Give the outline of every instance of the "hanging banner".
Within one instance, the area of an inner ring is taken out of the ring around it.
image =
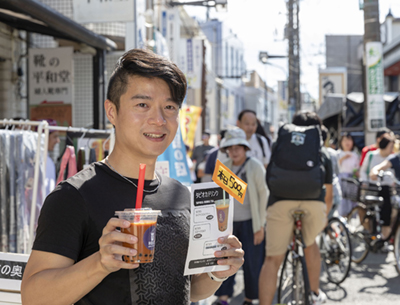
[[[192,183],[186,157],[186,150],[185,145],[182,138],[180,128],[179,128],[173,141],[163,154],[158,157],[157,162],[164,161],[169,161],[169,176],[177,180],[183,184],[183,185],[190,186]]]
[[[61,48],[43,48],[45,49],[33,48],[29,48],[29,105],[36,105],[47,102],[65,104],[71,104],[73,97],[73,47],[63,47]]]
[[[202,109],[201,107],[190,105],[192,106],[183,105],[181,111],[180,118],[181,122],[180,126],[182,130],[182,137],[184,142],[193,150],[195,138],[195,134],[198,121],[201,115]]]
[[[130,21],[134,20],[134,0],[119,0],[115,1],[93,0],[81,1],[83,0],[72,0],[73,10],[73,19],[79,23],[87,23],[118,22]]]
[[[384,92],[384,80],[383,65],[382,58],[383,60],[382,42],[368,42],[365,47],[366,61],[367,89],[367,96],[366,100],[367,104],[367,126],[369,131],[376,131],[386,126],[385,115],[385,103],[383,98]]]

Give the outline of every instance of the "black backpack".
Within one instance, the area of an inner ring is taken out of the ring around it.
[[[286,199],[315,199],[319,198],[325,179],[325,170],[322,162],[321,155],[322,139],[320,126],[316,125],[310,126],[297,126],[293,124],[285,124],[279,128],[277,142],[274,144],[270,162],[267,168],[266,181],[272,195]]]

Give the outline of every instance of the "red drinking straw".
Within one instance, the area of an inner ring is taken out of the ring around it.
[[[144,187],[145,173],[146,168],[146,164],[140,164],[139,175],[138,185],[137,192],[136,205],[136,209],[138,209],[142,208],[143,191]]]

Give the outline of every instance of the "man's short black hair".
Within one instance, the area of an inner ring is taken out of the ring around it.
[[[181,106],[186,94],[187,82],[185,76],[179,68],[172,62],[166,58],[160,55],[158,55],[149,50],[141,49],[132,49],[123,54],[118,61],[109,81],[107,93],[107,99],[116,105],[117,112],[119,109],[120,98],[126,91],[130,76],[138,76],[150,78],[159,78],[165,81],[168,85],[173,100],[180,106]]]
[[[294,116],[292,120],[292,124],[299,126],[308,126],[317,125],[321,126],[323,125],[322,121],[319,117],[315,112],[305,111],[298,111]]]
[[[391,133],[391,130],[389,128],[385,127],[381,128],[376,134],[376,139],[377,139],[381,138],[384,134],[389,133]]]

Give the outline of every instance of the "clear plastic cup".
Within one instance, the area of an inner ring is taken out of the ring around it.
[[[214,202],[216,206],[217,213],[218,227],[219,231],[223,232],[224,231],[227,229],[227,225],[229,210],[229,199],[221,199],[219,200],[215,200]]]
[[[121,232],[127,234],[132,234],[138,238],[138,242],[135,244],[123,243],[123,246],[137,250],[137,254],[134,256],[123,256],[123,260],[128,263],[153,263],[155,246],[157,218],[161,214],[161,210],[153,210],[149,208],[143,208],[141,209],[126,209],[123,211],[116,211],[115,214],[121,219],[127,220],[132,224],[127,228],[121,228]]]

